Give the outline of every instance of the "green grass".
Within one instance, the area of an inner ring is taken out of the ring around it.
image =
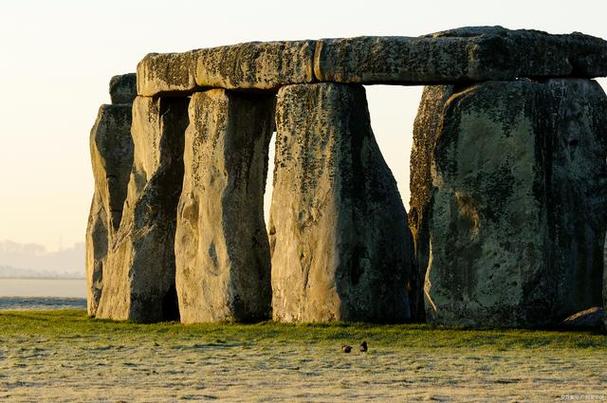
[[[583,332],[536,331],[528,330],[465,330],[438,328],[422,324],[389,325],[347,324],[343,323],[296,325],[271,323],[249,324],[212,324],[182,325],[178,323],[139,324],[88,319],[84,310],[69,310],[33,311],[5,311],[0,313],[0,342],[10,341],[16,337],[40,338],[48,340],[93,339],[97,342],[171,342],[179,342],[258,344],[320,344],[339,345],[343,343],[356,343],[364,339],[374,346],[390,347],[397,350],[410,348],[425,349],[447,348],[452,349],[483,349],[499,351],[529,349],[584,349],[590,351],[607,351],[607,336]]]

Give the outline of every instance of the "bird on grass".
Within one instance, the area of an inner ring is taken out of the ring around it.
[[[364,341],[360,344],[359,348],[360,352],[362,352],[364,353],[368,351],[368,346],[366,341]]]
[[[345,353],[350,353],[352,349],[353,348],[349,345],[342,345],[342,351]]]

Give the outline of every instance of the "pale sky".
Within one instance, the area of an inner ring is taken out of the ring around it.
[[[0,154],[0,240],[41,244],[52,250],[83,241],[93,186],[89,157],[88,138],[100,104],[109,102],[108,83],[112,75],[134,71],[137,63],[146,53],[176,51],[256,40],[280,40],[367,35],[392,35],[415,36],[455,27],[475,25],[502,25],[508,28],[533,28],[555,33],[581,32],[607,38],[607,4],[605,0],[551,1],[514,0],[504,1],[381,1],[315,1],[252,1],[220,0],[216,1],[86,0],[0,0]],[[397,180],[404,200],[408,200],[408,173],[412,126],[422,87],[367,87],[373,128],[381,149]]]

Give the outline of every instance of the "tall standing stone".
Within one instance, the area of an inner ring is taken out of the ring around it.
[[[274,187],[270,217],[270,241],[272,257],[273,318],[279,321],[319,322],[336,320],[382,322],[402,322],[411,318],[409,295],[413,282],[411,243],[406,214],[393,177],[384,161],[371,130],[364,88],[359,85],[323,84],[285,86],[279,91],[277,105],[277,130]]]
[[[263,215],[263,199],[268,163],[268,149],[273,130],[275,94],[251,94],[215,89],[193,94],[189,108],[190,124],[186,132],[184,161],[185,169],[182,194],[178,208],[175,248],[176,262],[176,282],[182,323],[221,321],[254,321],[268,318],[271,306],[270,261],[268,238]]]
[[[489,82],[455,90],[451,87],[438,87],[426,91],[422,105],[438,100],[442,105],[431,108],[432,116],[418,116],[415,143],[425,149],[412,177],[430,172],[433,189],[428,198],[428,177],[412,190],[417,209],[428,212],[427,234],[416,235],[418,240],[428,239],[429,248],[426,281],[427,311],[429,320],[438,324],[485,326],[539,326],[555,324],[572,314],[601,303],[603,261],[602,254],[606,225],[605,210],[607,206],[605,157],[607,149],[607,98],[598,83],[588,80],[563,79],[538,82],[523,80],[508,82]]]
[[[453,93],[453,86],[426,86],[424,90],[414,125],[413,142],[410,158],[410,186],[411,194],[409,208],[408,220],[414,243],[416,266],[418,274],[418,284],[416,289],[420,291],[416,295],[417,317],[423,319],[425,315],[424,309],[423,284],[428,263],[429,244],[428,233],[428,208],[432,194],[432,166],[434,147],[442,129],[442,120],[435,118],[441,115],[447,100]]]
[[[139,322],[152,322],[164,320],[174,320],[179,318],[175,285],[174,237],[177,205],[183,180],[183,155],[184,133],[188,123],[187,110],[188,98],[156,98],[136,97],[133,106],[132,136],[134,147],[134,159],[121,224],[108,258],[107,270],[104,274],[104,288],[96,317]]]
[[[90,149],[95,189],[90,211],[86,235],[86,269],[87,291],[87,309],[89,316],[95,316],[103,288],[103,275],[107,260],[108,251],[121,221],[123,205],[127,192],[127,187],[133,159],[133,148],[130,130],[132,101],[135,95],[135,73],[113,76],[110,82],[111,105],[101,105],[96,121],[90,133]]]
[[[91,206],[86,235],[86,267],[87,289],[87,308],[89,316],[95,316],[103,288],[104,270],[106,266],[108,250],[121,221],[123,204],[127,193],[127,188],[133,157],[133,150],[130,130],[131,124],[131,104],[120,104],[118,105],[102,105],[90,135],[90,148],[92,165],[95,184],[95,190]]]

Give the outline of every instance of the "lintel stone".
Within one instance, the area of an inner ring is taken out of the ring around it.
[[[556,35],[534,30],[510,30],[498,26],[494,27],[465,27],[417,37],[387,36],[367,36],[351,38],[295,41],[253,42],[197,50],[181,53],[149,54],[138,64],[138,95],[153,96],[161,94],[189,94],[200,88],[217,87],[231,89],[275,90],[284,85],[318,82],[409,85],[452,84],[523,78],[589,78],[607,75],[607,40],[579,33]]]

